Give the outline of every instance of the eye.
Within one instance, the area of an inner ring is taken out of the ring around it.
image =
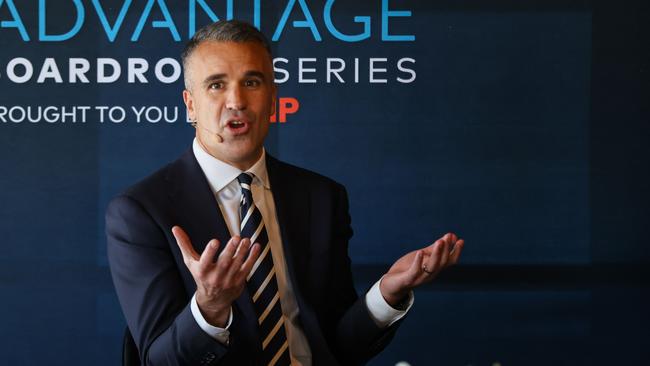
[[[261,81],[257,79],[249,79],[245,81],[244,84],[247,87],[257,87],[261,85]]]
[[[216,81],[218,82],[214,82],[210,84],[209,84],[208,88],[211,89],[223,89],[225,84],[221,81]]]

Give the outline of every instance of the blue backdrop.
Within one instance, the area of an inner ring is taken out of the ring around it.
[[[111,283],[106,257],[103,214],[110,197],[189,149],[194,130],[186,123],[178,64],[180,50],[196,28],[216,18],[234,17],[256,23],[272,41],[281,112],[269,132],[266,149],[278,158],[332,177],[348,187],[355,234],[349,246],[359,290],[365,290],[399,256],[453,230],[468,241],[461,265],[416,293],[416,304],[392,345],[370,364],[456,365],[642,364],[650,362],[647,270],[648,154],[648,5],[632,2],[616,5],[587,1],[482,1],[347,0],[210,1],[0,0],[0,232],[3,238],[0,254],[0,364],[119,365],[124,321]]]

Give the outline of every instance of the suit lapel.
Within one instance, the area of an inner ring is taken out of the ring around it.
[[[217,238],[222,245],[228,241],[230,236],[228,229],[218,206],[216,199],[208,183],[190,148],[170,169],[169,178],[173,186],[171,197],[175,210],[178,214],[177,218],[179,226],[183,228],[191,239],[196,251],[201,253],[210,239]]]
[[[290,280],[293,286],[296,297],[299,301],[302,299],[301,288],[305,288],[304,283],[308,278],[308,260],[310,256],[308,242],[308,226],[310,218],[310,210],[308,190],[295,181],[295,179],[284,171],[282,163],[267,154],[267,169],[276,210],[281,237]]]

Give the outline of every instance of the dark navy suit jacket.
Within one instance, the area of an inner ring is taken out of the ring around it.
[[[120,303],[144,365],[257,365],[260,359],[261,342],[249,293],[245,290],[233,305],[233,322],[230,328],[230,344],[226,347],[203,332],[192,316],[189,304],[197,286],[185,265],[171,230],[174,225],[179,225],[187,232],[197,252],[201,253],[210,239],[216,238],[223,244],[231,238],[215,198],[203,173],[190,149],[178,159],[127,190],[110,202],[106,216],[106,224],[110,269]],[[267,168],[276,208],[286,261],[300,311],[299,319],[310,346],[314,365],[360,365],[384,348],[393,335],[399,322],[386,329],[379,329],[370,317],[363,297],[358,297],[353,285],[347,243],[352,234],[346,191],[342,185],[317,174],[281,162],[267,155]]]

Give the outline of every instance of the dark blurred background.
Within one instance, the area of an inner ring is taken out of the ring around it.
[[[343,42],[328,32],[323,16],[324,1],[305,1],[323,40],[318,43],[308,28],[293,28],[291,21],[306,19],[297,2],[273,51],[291,77],[280,85],[279,96],[298,99],[301,108],[284,123],[272,124],[266,150],[279,158],[332,177],[348,187],[355,235],[349,245],[359,291],[367,289],[401,254],[428,243],[448,231],[455,231],[468,241],[461,263],[415,294],[416,303],[392,344],[370,365],[544,365],[650,365],[649,224],[650,10],[646,1],[434,1],[392,0],[385,2],[393,10],[411,10],[411,16],[390,17],[390,35],[414,35],[415,41],[387,41],[381,37],[382,1],[337,1],[333,4],[333,23],[342,33],[355,34],[363,29],[351,19],[359,15],[371,16],[371,38],[357,43]],[[165,2],[183,41],[175,41],[168,28],[153,28],[149,22],[165,18],[158,1],[136,42],[131,40],[146,3],[131,4],[113,41],[108,40],[93,4],[101,4],[111,25],[117,20],[123,1],[80,1],[86,17],[76,36],[61,42],[38,41],[39,1],[0,1],[0,21],[16,20],[15,9],[31,40],[27,42],[6,22],[0,29],[0,107],[27,106],[137,106],[180,107],[177,122],[138,123],[130,115],[122,123],[102,122],[92,112],[85,123],[0,122],[0,294],[0,351],[3,365],[119,365],[125,323],[112,286],[106,258],[103,214],[111,197],[188,149],[194,132],[184,121],[181,97],[182,79],[170,84],[161,83],[153,76],[154,63],[165,57],[177,58],[188,35],[188,1]],[[46,1],[47,33],[63,34],[75,24],[73,1]],[[270,1],[261,3],[261,30],[271,38],[289,1]],[[115,83],[97,84],[93,68],[98,57],[114,58],[122,64],[122,77]],[[6,64],[20,56],[34,65],[34,77],[21,85],[8,79]],[[67,83],[68,58],[87,58],[91,65],[88,84]],[[127,57],[149,60],[149,84],[127,83]],[[345,60],[344,83],[326,81],[326,58]],[[64,80],[35,81],[45,59],[53,57]],[[317,70],[304,76],[317,79],[316,83],[299,83],[298,58],[315,58],[304,65]],[[386,83],[369,82],[369,59],[386,59],[377,64]],[[416,61],[402,65],[416,71],[416,80],[406,84],[396,80],[409,77],[396,64],[405,57]],[[235,3],[234,16],[253,21],[252,4]],[[221,17],[226,17],[226,1],[205,2]],[[197,7],[196,22],[199,27],[211,19]],[[354,81],[355,58],[359,64],[359,82]]]

